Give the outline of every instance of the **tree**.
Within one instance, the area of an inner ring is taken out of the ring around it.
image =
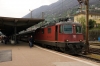
[[[85,17],[83,16],[79,17],[81,18],[77,18],[77,20],[80,24],[81,22],[82,27],[82,31],[85,38],[86,25],[85,22],[86,24],[85,19]]]
[[[96,23],[97,22],[91,19],[89,21],[89,29],[95,28],[94,27]]]
[[[82,24],[83,29],[85,30],[85,17],[81,16],[83,17],[81,17],[78,19],[77,20],[78,22]]]

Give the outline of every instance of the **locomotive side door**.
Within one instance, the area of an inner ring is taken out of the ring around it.
[[[57,42],[58,38],[58,26],[55,26],[55,39]]]

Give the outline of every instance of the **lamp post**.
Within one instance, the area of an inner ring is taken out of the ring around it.
[[[42,19],[44,19],[44,12],[42,12]]]
[[[31,19],[32,17],[32,10],[29,9],[29,10],[31,13]]]

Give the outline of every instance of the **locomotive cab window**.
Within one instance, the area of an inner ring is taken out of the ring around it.
[[[76,26],[76,33],[82,33],[82,30],[81,26]]]
[[[59,33],[63,33],[63,25],[60,25],[59,32]]]
[[[48,33],[51,33],[51,28],[48,28]]]
[[[72,25],[63,25],[64,33],[72,33]]]

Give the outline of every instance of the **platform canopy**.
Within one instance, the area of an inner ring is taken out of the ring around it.
[[[44,21],[44,19],[40,19],[30,18],[18,18],[4,17],[0,17],[0,31],[6,35],[11,35],[15,33],[15,27],[16,29],[16,33],[18,33],[20,31],[27,29],[27,28],[32,26],[40,22]]]

